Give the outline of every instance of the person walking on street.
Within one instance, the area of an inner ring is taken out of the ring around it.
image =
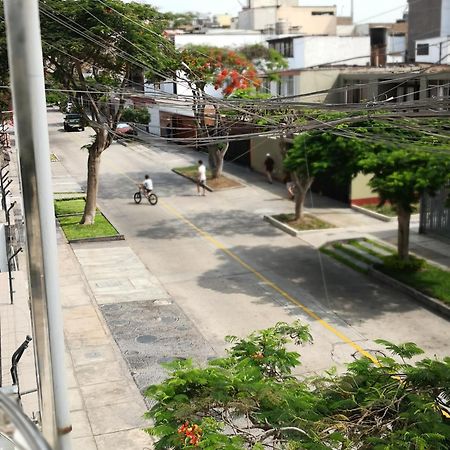
[[[270,155],[269,153],[268,153],[264,162],[265,169],[268,182],[271,184],[273,183],[272,177],[272,173],[274,169],[275,163],[273,159]]]
[[[199,160],[198,163],[199,164],[198,168],[197,185],[197,189],[198,195],[206,196],[205,195],[206,175],[206,168],[202,160]],[[200,194],[200,188],[202,188],[202,194]]]

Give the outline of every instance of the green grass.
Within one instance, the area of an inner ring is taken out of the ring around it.
[[[378,213],[389,217],[396,217],[397,215],[396,209],[391,205],[389,204],[385,204],[381,206],[379,206],[376,204],[362,204],[361,207]],[[419,204],[415,204],[414,206],[413,204],[413,212],[411,213],[415,214],[419,212]]]
[[[70,240],[103,237],[111,237],[119,234],[117,231],[98,209],[96,215],[94,225],[81,225],[80,223],[84,209],[85,203],[84,197],[80,199],[64,199],[55,201],[55,212],[61,227],[67,239]]]
[[[439,268],[424,262],[424,266],[420,269],[416,271],[410,269],[404,270],[388,267],[383,264],[376,264],[375,267],[382,272],[391,277],[427,295],[442,301],[450,305],[450,272]],[[374,264],[362,255],[347,248],[344,248],[341,244],[337,243],[332,246],[338,249],[361,261],[370,264]],[[376,252],[361,245],[357,239],[349,242],[353,246],[381,259],[385,258]],[[361,269],[356,267],[339,255],[332,254],[332,251],[328,249],[323,249],[323,252],[331,256],[345,264],[361,272]],[[389,251],[394,255],[396,254],[392,249],[384,246],[375,241],[367,240],[378,247]]]
[[[54,204],[55,208],[55,213],[57,217],[65,215],[76,214],[82,214],[84,210],[85,204],[85,200],[86,199],[82,198],[68,199],[55,200]]]
[[[305,213],[303,220],[296,221],[294,213],[284,213],[272,216],[277,220],[284,223],[289,226],[297,230],[302,231],[321,229],[325,229],[334,228],[334,225],[324,221],[314,216]]]
[[[450,305],[450,272],[428,264],[426,264],[423,268],[414,272],[388,269],[384,266],[377,266],[378,269],[384,273],[430,296],[440,300]]]
[[[117,231],[105,217],[100,213],[96,213],[95,222],[93,225],[80,225],[80,221],[83,215],[76,215],[61,217],[58,219],[61,226],[67,239],[70,240],[91,238],[104,237],[110,237],[118,235]]]

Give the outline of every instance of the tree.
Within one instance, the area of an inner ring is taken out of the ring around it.
[[[399,259],[405,261],[409,259],[409,247],[410,219],[414,204],[418,202],[421,196],[426,193],[433,195],[441,188],[450,182],[450,151],[438,140],[425,137],[416,131],[408,131],[400,130],[390,124],[372,123],[371,133],[395,136],[408,134],[410,139],[415,139],[415,143],[404,142],[399,145],[381,142],[370,146],[370,151],[366,152],[359,164],[364,173],[372,175],[369,185],[380,196],[380,204],[388,202],[396,208],[398,219],[398,233],[397,246]]]
[[[171,43],[161,36],[165,25],[165,17],[149,6],[137,3],[125,3],[118,0],[105,0],[101,2],[93,0],[81,0],[69,2],[62,0],[46,0],[40,2],[43,48],[47,77],[53,80],[54,85],[70,91],[77,110],[82,113],[95,134],[93,142],[88,145],[87,195],[82,224],[93,224],[95,217],[99,167],[102,153],[111,145],[117,124],[120,120],[125,102],[124,91],[143,89],[144,78],[153,79],[162,79],[174,63],[176,53]]]
[[[288,67],[288,62],[278,51],[261,44],[251,44],[239,48],[238,52],[245,56],[248,60],[252,62],[258,71],[260,73],[264,74],[270,80],[278,80],[280,76],[276,73]]]
[[[224,129],[223,120],[218,105],[211,101],[205,90],[208,85],[213,85],[216,90],[220,90],[226,98],[237,90],[246,89],[250,87],[257,87],[261,84],[254,65],[242,55],[234,51],[222,48],[203,46],[188,46],[181,52],[181,60],[184,68],[184,72],[193,95],[193,113],[201,138],[224,136],[224,140],[219,145],[213,144],[207,145],[213,177],[218,178],[222,174],[224,158],[230,143],[226,140],[227,133]],[[208,112],[208,106],[213,109],[213,113]]]
[[[414,363],[408,361],[424,352],[412,343],[396,345],[386,341],[376,341],[395,356],[380,351],[373,360],[363,356],[348,364],[346,370],[338,374],[332,368],[323,375],[296,377],[291,373],[300,363],[300,354],[287,349],[287,345],[310,343],[311,339],[308,327],[296,322],[291,325],[279,323],[272,328],[254,333],[244,340],[232,336],[227,339],[232,345],[226,356],[211,361],[203,368],[194,366],[191,361],[176,361],[168,365],[169,377],[159,385],[151,386],[146,393],[155,403],[146,416],[154,422],[147,431],[158,438],[154,449],[187,449],[230,450],[297,449],[326,450],[343,449],[417,450],[422,449],[445,450],[450,446],[450,424],[447,419],[449,410],[439,400],[450,388],[450,358],[438,359],[425,358]]]
[[[359,170],[358,163],[360,154],[364,147],[363,143],[359,141],[350,141],[347,137],[337,136],[330,132],[314,131],[298,135],[294,138],[292,147],[286,152],[286,156],[283,162],[285,169],[291,174],[292,180],[295,184],[295,220],[302,220],[304,216],[304,205],[307,194],[317,175],[327,173],[341,182],[346,182],[357,174]],[[345,129],[347,125],[340,125],[340,129]]]

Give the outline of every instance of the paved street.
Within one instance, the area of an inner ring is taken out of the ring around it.
[[[155,327],[152,321],[162,317],[152,311],[155,299],[165,299],[173,310],[166,319],[169,323],[175,315],[182,321],[181,333],[170,333],[173,349],[146,361],[148,365],[167,358],[171,351],[173,357],[194,356],[201,360],[224,351],[224,336],[230,334],[242,336],[253,330],[273,325],[277,320],[290,321],[299,318],[311,325],[315,344],[302,349],[304,372],[317,371],[349,361],[356,350],[369,350],[377,348],[374,339],[381,338],[397,342],[414,341],[429,354],[448,355],[450,336],[448,322],[414,302],[408,297],[320,255],[306,240],[290,237],[261,220],[264,214],[290,211],[293,205],[281,196],[282,188],[269,188],[262,179],[250,173],[248,178],[256,181],[243,187],[197,198],[194,185],[172,173],[170,168],[192,164],[199,158],[197,153],[157,143],[149,148],[140,145],[126,146],[115,144],[103,154],[98,204],[106,215],[126,238],[126,243],[149,272],[154,283],[142,285],[144,292],[148,287],[152,293],[133,299],[124,293],[114,300],[101,302],[104,316],[130,367],[146,371],[141,361],[133,361],[130,345],[139,335],[150,341],[158,333],[165,334],[164,326]],[[61,163],[80,185],[85,185],[87,153],[79,148],[88,142],[90,133],[64,133],[61,129],[62,117],[57,111],[49,113],[51,149],[59,158]],[[145,173],[150,173],[161,201],[154,207],[147,204],[135,205],[132,196]],[[89,250],[89,243],[74,249],[79,258]],[[375,219],[363,218],[368,227],[380,224]],[[183,329],[191,345],[177,346],[183,338]],[[103,246],[111,251],[123,244],[113,242]],[[127,260],[117,262],[118,271],[126,270]],[[141,383],[152,381],[151,377],[141,375]],[[246,179],[246,171],[240,169],[235,172]],[[351,224],[357,218],[351,213],[348,218]],[[143,319],[148,313],[148,330]],[[118,320],[125,319],[126,327]]]

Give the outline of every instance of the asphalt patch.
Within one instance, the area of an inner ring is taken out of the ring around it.
[[[163,302],[157,301],[140,301],[101,305],[100,307],[112,334],[129,366],[132,375],[142,394],[149,385],[161,383],[169,374],[161,364],[177,360],[193,359],[197,364],[204,364],[215,355],[213,350],[199,332],[193,323],[173,301],[166,300]]]

